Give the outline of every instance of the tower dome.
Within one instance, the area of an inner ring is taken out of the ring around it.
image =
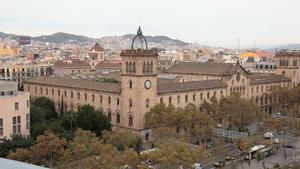
[[[131,47],[132,50],[137,49],[148,50],[148,47],[146,38],[143,36],[142,31],[140,25],[137,31],[137,32],[136,36],[133,39]]]

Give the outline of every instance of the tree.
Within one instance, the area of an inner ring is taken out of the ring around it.
[[[102,112],[96,111],[93,106],[89,105],[85,105],[81,107],[80,107],[76,113],[76,119],[75,121],[76,127],[81,128],[85,130],[89,130],[96,133],[99,137],[100,136],[102,131],[105,130],[111,130],[111,124],[105,115],[102,114]]]
[[[139,157],[138,155],[134,150],[130,149],[126,149],[126,150],[122,152],[121,156],[122,166],[130,166],[132,168],[137,168],[137,167],[139,163]]]
[[[130,131],[125,129],[117,129],[114,131],[103,131],[102,138],[104,142],[104,143],[114,145],[118,150],[122,151],[128,148],[133,148],[137,150],[138,150],[141,143],[141,138],[134,134]]]
[[[27,163],[29,159],[31,161],[29,162],[39,165],[45,165],[49,167],[53,167],[56,163],[57,164],[58,160],[62,155],[64,151],[64,146],[66,145],[66,141],[65,139],[61,139],[57,136],[51,131],[47,129],[44,134],[37,137],[37,144],[33,145],[30,149],[17,149],[17,151],[13,152],[11,152],[8,156],[8,158],[16,160],[25,160]]]
[[[11,139],[7,139],[5,138],[0,140],[0,157],[2,157],[6,158],[10,151],[14,151],[18,148],[27,148],[31,147],[34,143],[34,142],[31,138],[27,138],[23,136],[19,135],[13,135]]]
[[[34,100],[32,100],[34,101],[30,104],[36,107],[38,107],[46,112],[46,116],[45,118],[49,120],[52,119],[56,119],[58,116],[55,110],[55,107],[54,102],[49,99],[45,97],[39,97]]]
[[[200,109],[201,109],[205,112],[209,114],[214,120],[214,121],[218,123],[222,123],[222,122],[224,119],[225,118],[223,112],[221,110],[220,104],[215,96],[213,96],[210,101],[211,102],[206,102],[208,101],[204,100],[200,107]]]
[[[75,133],[75,137],[68,143],[67,148],[62,157],[61,160],[62,161],[68,162],[82,159],[95,155],[95,156],[100,154],[100,152],[102,144],[96,134],[90,131],[79,129],[77,129]]]
[[[193,141],[196,138],[198,141],[203,138],[212,136],[213,119],[205,112],[201,112],[199,108],[192,104],[187,105],[184,109],[180,108],[176,108],[171,105],[167,107],[163,104],[158,104],[151,109],[150,112],[146,113],[146,127],[152,129],[153,137],[155,142],[161,142],[174,140],[188,141],[192,137]]]
[[[32,138],[35,139],[40,135],[42,135],[46,130],[50,130],[54,132],[54,133],[59,135],[63,135],[65,132],[64,128],[62,127],[59,120],[49,121],[50,120],[45,120],[45,121],[38,123],[34,123],[30,128],[30,133]]]
[[[76,168],[100,169],[115,168],[121,168],[121,158],[120,154],[114,146],[109,144],[105,144],[97,137],[95,133],[88,131],[77,129],[74,139],[68,143],[68,146],[60,160],[60,165],[57,166],[57,168],[71,169]]]
[[[239,95],[235,94],[232,95],[224,98],[220,101],[220,105],[221,109],[224,113],[228,121],[232,126],[228,128],[233,128],[237,127],[241,131],[245,130],[246,125],[247,125],[255,121],[259,118],[258,113],[258,109],[257,105],[256,105],[250,101],[242,98],[241,99]]]
[[[203,151],[202,149],[198,147],[192,148],[187,144],[182,142],[176,141],[172,141],[174,142],[165,142],[158,145],[158,150],[147,153],[142,154],[142,159],[149,159],[153,160],[153,163],[158,165],[162,168],[167,169],[171,169],[178,168],[181,166],[184,168],[191,168],[192,164],[195,163],[199,163],[201,159],[203,156]]]

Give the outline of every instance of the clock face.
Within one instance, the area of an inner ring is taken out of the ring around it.
[[[151,88],[151,81],[150,80],[146,80],[144,84],[145,88],[147,89]]]

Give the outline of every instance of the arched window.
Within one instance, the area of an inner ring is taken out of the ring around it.
[[[133,117],[130,113],[129,117],[128,121],[129,119],[128,123],[129,127],[133,126]]]
[[[150,67],[150,73],[153,73],[153,62],[151,62]]]
[[[129,87],[131,90],[132,86],[132,82],[133,81],[129,80]]]
[[[169,100],[169,104],[172,104],[172,97],[170,95]]]
[[[119,124],[120,124],[121,116],[120,118],[120,113],[118,111],[116,114],[116,123]]]
[[[147,132],[145,135],[145,141],[148,141],[149,139],[149,134]]]
[[[137,72],[136,71],[135,62],[133,62],[133,73]]]
[[[185,101],[188,102],[188,95],[185,95]]]
[[[127,61],[126,63],[126,73],[130,72],[129,71],[129,65]]]
[[[149,99],[146,99],[146,106],[148,109],[149,105]]]
[[[211,98],[210,97],[210,93],[208,91],[207,95],[207,99]]]
[[[147,73],[146,72],[146,63],[144,61],[143,66],[143,74]]]
[[[129,99],[129,107],[132,107],[133,106],[132,99]]]
[[[111,97],[109,95],[108,100],[108,104],[111,104]]]
[[[73,91],[71,91],[71,98],[73,98]]]
[[[193,101],[197,100],[196,99],[196,94],[193,94]]]
[[[204,99],[203,98],[203,93],[200,93],[200,100]]]
[[[111,112],[112,111],[108,111],[107,117],[110,122],[111,122],[112,117]]]

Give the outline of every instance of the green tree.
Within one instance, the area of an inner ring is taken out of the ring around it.
[[[85,105],[81,107],[80,107],[76,113],[76,119],[75,121],[76,127],[81,128],[85,130],[89,130],[96,133],[99,137],[100,136],[102,131],[105,130],[111,130],[111,124],[105,115],[102,114],[102,112],[96,111],[93,106],[89,105]]]
[[[220,101],[220,105],[221,109],[224,113],[227,119],[227,120],[231,126],[229,128],[236,128],[242,131],[245,130],[246,125],[247,125],[255,121],[259,118],[259,114],[257,105],[250,101],[242,98],[237,94],[232,95],[224,98]]]
[[[11,139],[7,139],[5,138],[0,140],[0,157],[2,157],[6,158],[10,151],[14,151],[18,148],[27,148],[31,147],[34,143],[34,142],[31,138],[27,138],[19,135],[13,135]]]
[[[137,150],[138,150],[140,145],[141,145],[141,138],[130,131],[125,129],[117,129],[114,131],[105,131],[105,129],[102,133],[102,138],[105,143],[114,145],[118,150],[122,151],[128,148],[133,148]]]
[[[54,102],[49,99],[45,97],[39,97],[34,100],[32,100],[34,101],[30,104],[41,109],[46,112],[46,116],[45,118],[49,120],[52,119],[56,119],[58,116],[56,110],[55,112],[55,107]]]
[[[44,165],[49,167],[53,167],[57,163],[59,158],[63,155],[65,144],[66,146],[66,142],[65,138],[61,139],[57,136],[51,131],[47,130],[44,134],[37,137],[37,143],[30,148],[29,150],[23,149],[17,149],[14,153],[12,150],[8,156],[8,158],[16,160],[26,160],[26,162],[28,162],[27,160],[30,160],[30,162],[39,165]]]

